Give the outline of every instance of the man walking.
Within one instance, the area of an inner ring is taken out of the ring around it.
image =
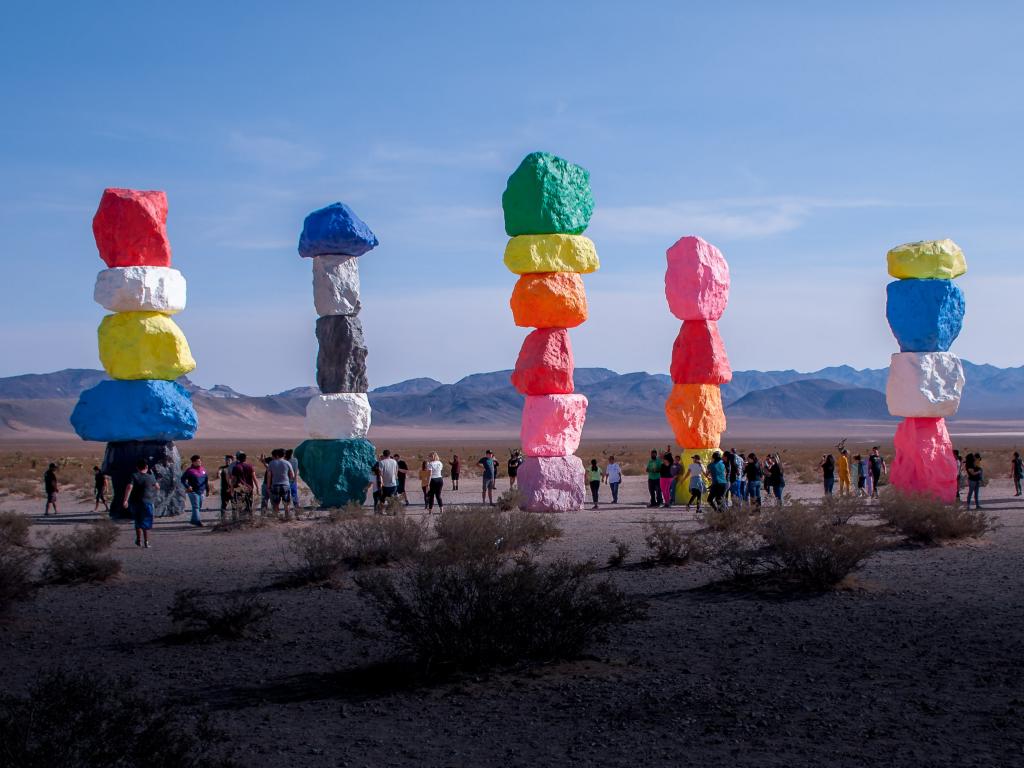
[[[491,450],[487,450],[484,457],[478,460],[477,464],[482,467],[482,503],[488,503],[494,507],[493,493],[496,486],[498,463]]]
[[[398,464],[396,460],[392,458],[389,450],[385,449],[382,453],[382,457],[378,463],[380,481],[381,485],[381,503],[385,512],[387,508],[387,500],[391,497],[396,496],[398,491]]]
[[[44,490],[46,497],[46,506],[44,512],[44,516],[48,516],[52,505],[54,515],[58,515],[57,499],[59,491],[59,485],[56,474],[57,466],[55,463],[50,463],[47,470],[44,474]]]
[[[648,507],[653,508],[660,507],[665,502],[662,494],[660,485],[661,473],[661,461],[659,460],[657,450],[652,450],[650,454],[650,459],[646,466],[647,478],[650,501]]]
[[[191,517],[190,524],[197,527],[203,527],[200,515],[204,496],[209,496],[209,485],[207,473],[203,466],[199,455],[193,455],[190,459],[190,465],[181,476],[181,482],[185,489],[191,508]]]
[[[93,466],[94,478],[94,497],[95,501],[94,508],[94,512],[97,512],[100,504],[103,504],[104,510],[109,512],[109,507],[105,498],[107,486],[107,477],[98,466]]]
[[[267,472],[270,500],[275,518],[279,513],[281,504],[283,503],[285,520],[290,520],[291,486],[295,476],[291,463],[285,459],[285,451],[281,449],[273,449],[270,460],[267,464]]]
[[[618,502],[618,494],[620,485],[622,481],[622,474],[620,465],[616,461],[615,456],[610,456],[604,474],[604,480],[609,484],[611,492],[613,505]]]
[[[869,458],[869,471],[871,476],[872,484],[871,496],[877,499],[880,478],[883,473],[887,473],[887,467],[883,457],[881,457],[878,445],[872,448]]]
[[[401,459],[400,455],[396,453],[393,457],[397,464],[398,475],[397,476],[397,494],[406,506],[410,505],[407,497],[406,484],[408,469],[407,463]]]
[[[124,493],[123,507],[131,513],[134,522],[136,546],[143,546],[150,549],[149,532],[153,525],[154,502],[158,488],[157,480],[149,469],[145,459],[140,458],[136,465],[136,472],[132,474]]]
[[[224,463],[218,469],[220,500],[220,514],[222,521],[227,511],[230,500],[232,484],[232,469],[234,461],[232,455],[224,455]]]

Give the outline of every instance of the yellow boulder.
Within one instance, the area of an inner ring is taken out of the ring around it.
[[[192,371],[196,365],[184,335],[176,324],[169,316],[155,312],[125,312],[108,315],[102,320],[98,330],[100,360],[106,371],[113,379],[126,380],[156,379],[161,380],[173,380]]]
[[[521,235],[511,238],[505,249],[504,262],[507,268],[515,274],[526,274],[560,272],[591,273],[597,270],[600,265],[593,242],[585,236],[564,234],[541,234],[539,235]]]
[[[904,244],[889,250],[887,255],[888,271],[891,276],[898,279],[953,279],[967,272],[965,259],[962,251],[956,243],[949,239],[934,241],[922,241]]]

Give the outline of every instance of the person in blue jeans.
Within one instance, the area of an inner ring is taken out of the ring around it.
[[[204,496],[208,496],[210,492],[207,473],[198,454],[190,457],[190,467],[181,475],[181,482],[184,487],[191,506],[191,517],[190,524],[197,527],[203,526],[200,516]]]
[[[123,507],[131,513],[134,522],[136,546],[143,546],[150,549],[149,533],[153,525],[154,504],[158,490],[157,480],[149,469],[145,459],[138,459],[136,466],[136,471],[131,477],[125,489]]]
[[[748,503],[753,503],[760,507],[761,505],[761,489],[763,477],[763,472],[762,467],[755,453],[750,453],[747,457],[747,461],[744,468],[744,472],[746,479],[746,496]]]
[[[834,457],[830,454],[822,455],[822,460],[819,466],[822,472],[824,490],[825,496],[832,496],[835,480],[836,463]]]
[[[298,458],[294,457],[292,449],[285,449],[284,459],[288,461],[292,468],[294,477],[290,483],[290,489],[293,506],[297,515],[299,511],[299,497],[297,479],[299,476]]]

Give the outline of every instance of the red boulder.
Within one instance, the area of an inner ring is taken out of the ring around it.
[[[511,377],[512,384],[521,393],[525,395],[573,394],[574,386],[573,374],[574,368],[574,360],[568,330],[564,328],[541,328],[530,333],[525,339]]]
[[[142,191],[125,189],[109,188],[104,191],[93,221],[93,232],[100,256],[109,268],[136,266],[171,266],[171,251],[166,231],[166,223],[168,206],[166,195],[163,191]]]
[[[687,320],[683,324],[673,346],[670,373],[673,384],[723,384],[731,381],[732,375],[730,366],[716,321],[696,320]]]

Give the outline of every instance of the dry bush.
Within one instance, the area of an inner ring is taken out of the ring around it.
[[[731,530],[745,527],[758,517],[760,511],[756,506],[736,503],[731,506],[724,506],[717,510],[710,506],[706,507],[704,514],[704,523],[710,530],[721,531]]]
[[[0,693],[0,765],[21,768],[55,768],[62,766],[81,768],[229,768],[236,765],[226,753],[222,736],[210,728],[205,718],[197,723],[182,718],[160,702],[136,693],[134,683],[127,679],[101,677],[90,672],[76,673],[60,671],[44,674],[23,697]]]
[[[351,501],[342,507],[332,508],[328,511],[327,520],[333,523],[342,522],[367,516],[367,509],[362,505],[354,501]]]
[[[48,560],[43,569],[44,578],[55,583],[98,582],[107,580],[121,571],[121,562],[105,554],[119,536],[118,526],[107,518],[71,532],[53,537],[47,549]]]
[[[434,524],[434,530],[440,541],[430,554],[430,558],[443,562],[455,562],[492,557],[502,557],[515,552],[536,550],[547,540],[561,536],[562,530],[553,516],[514,510],[504,512],[475,507],[455,507],[449,506],[439,515]]]
[[[8,511],[0,511],[0,614],[6,611],[14,601],[25,599],[33,593],[35,586],[32,576],[36,552],[28,546],[30,523],[29,517]]]
[[[642,610],[611,582],[592,579],[593,563],[557,562],[542,566],[525,557],[510,562],[491,558],[446,565],[422,564],[398,576],[383,572],[357,578],[358,585],[382,614],[386,628],[396,636],[401,648],[414,656],[429,671],[473,670],[525,660],[549,660],[576,657],[590,641],[602,639],[609,627],[639,618]]]
[[[203,593],[196,589],[183,589],[176,592],[168,614],[180,639],[201,640],[211,638],[218,638],[232,640],[242,638],[258,624],[273,613],[273,608],[266,602],[254,596],[217,597]]]
[[[619,568],[624,564],[631,550],[629,545],[614,538],[609,541],[616,547],[607,559],[607,565],[612,568]]]
[[[498,510],[504,512],[521,509],[522,503],[522,495],[519,488],[515,487],[507,490],[500,495],[496,503]]]
[[[650,552],[643,560],[649,564],[674,565],[682,565],[688,563],[693,555],[694,541],[694,535],[686,531],[677,523],[658,521],[652,518],[644,523],[645,543]]]
[[[848,524],[852,518],[858,515],[865,514],[866,510],[866,499],[853,496],[845,496],[834,495],[823,497],[820,502],[822,515],[834,524]]]
[[[945,504],[928,495],[906,494],[892,490],[881,497],[881,515],[883,519],[913,541],[930,544],[965,538],[978,538],[994,528],[995,519],[983,511]]]
[[[403,501],[398,495],[388,497],[386,500],[382,510],[382,514],[393,517],[397,516],[404,515],[405,511],[405,505]]]

